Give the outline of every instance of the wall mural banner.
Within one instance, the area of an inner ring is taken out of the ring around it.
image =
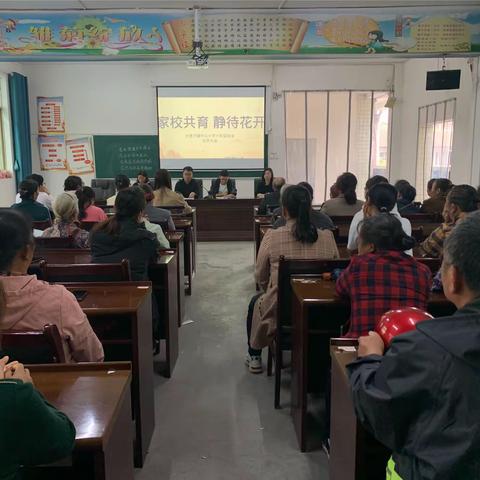
[[[362,11],[336,12],[331,11],[275,13],[203,12],[201,18],[201,37],[206,52],[211,55],[278,55],[379,54],[436,55],[446,53],[480,53],[480,9],[461,11],[439,9],[421,10],[363,9]],[[93,13],[67,12],[0,12],[0,59],[10,61],[16,57],[32,59],[104,58],[114,56],[128,58],[159,56],[166,59],[191,52],[193,39],[193,15],[182,12],[97,12]]]

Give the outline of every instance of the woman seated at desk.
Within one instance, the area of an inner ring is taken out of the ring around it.
[[[51,218],[49,210],[43,205],[36,201],[39,194],[39,187],[37,182],[33,180],[23,180],[19,186],[19,191],[20,203],[17,203],[11,206],[29,217],[30,217],[33,222],[50,222]]]
[[[289,186],[282,193],[281,202],[286,225],[277,229],[268,230],[261,244],[256,263],[256,280],[265,293],[253,297],[249,305],[247,319],[248,351],[246,363],[251,373],[262,373],[261,349],[269,345],[275,335],[278,288],[278,272],[280,256],[293,259],[333,259],[339,257],[338,251],[333,234],[330,230],[317,230],[312,223],[310,215],[312,199],[308,190],[300,186]]]
[[[95,206],[95,192],[91,187],[85,186],[76,192],[76,195],[78,199],[79,214],[78,216],[80,221],[85,222],[99,222],[107,220],[107,216],[103,209]]]
[[[264,198],[267,193],[274,193],[273,184],[274,174],[272,168],[265,168],[264,173],[263,171],[262,177],[256,189],[255,196],[257,198]]]
[[[176,206],[184,208],[185,213],[191,213],[192,209],[181,195],[172,190],[172,183],[170,173],[165,169],[161,169],[156,172],[155,178],[154,195],[153,206],[157,207],[168,206]]]
[[[22,330],[41,330],[48,323],[57,325],[64,343],[67,362],[94,362],[103,361],[104,354],[102,346],[92,329],[88,320],[74,296],[63,285],[51,284],[38,280],[36,276],[26,273],[32,261],[35,246],[32,234],[31,224],[20,214],[14,211],[1,211],[0,216],[0,279],[5,291],[7,304],[6,314],[1,324],[1,328],[7,330],[13,329]]]
[[[352,257],[349,265],[337,281],[336,290],[338,295],[350,298],[351,306],[350,327],[346,337],[357,337],[368,334],[386,311],[401,307],[416,307],[426,311],[432,280],[430,269],[405,252],[413,247],[415,240],[405,233],[397,217],[388,213],[382,213],[364,220],[360,225],[358,240],[358,256]]]

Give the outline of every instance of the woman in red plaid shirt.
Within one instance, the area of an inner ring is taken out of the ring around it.
[[[394,216],[387,213],[383,213],[366,219],[360,225],[358,244],[359,255],[353,257],[347,269],[342,273],[337,282],[336,289],[338,295],[351,298],[351,308],[350,327],[346,336],[354,338],[365,335],[374,328],[376,323],[386,311],[401,307],[416,307],[426,311],[432,280],[430,269],[403,252],[411,249],[415,243],[413,238],[406,235],[399,220]]]

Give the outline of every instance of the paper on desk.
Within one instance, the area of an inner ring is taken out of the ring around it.
[[[354,346],[337,346],[338,350],[346,352],[356,352],[357,350],[358,349]]]

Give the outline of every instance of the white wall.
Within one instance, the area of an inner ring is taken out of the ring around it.
[[[33,167],[35,171],[39,170],[38,148],[36,142],[37,127],[36,112],[36,96],[64,96],[65,114],[68,133],[73,135],[94,134],[156,134],[156,112],[155,85],[266,85],[272,88],[267,92],[275,91],[310,89],[389,89],[393,74],[393,65],[388,63],[367,65],[354,60],[348,65],[333,62],[329,64],[213,64],[207,70],[191,71],[184,64],[106,63],[45,63],[25,64],[29,82],[31,100]],[[283,98],[273,102],[265,124],[271,127],[269,142],[269,163],[277,175],[285,175],[284,105]],[[46,181],[54,193],[61,190],[65,172],[45,172]],[[253,183],[251,179],[237,179],[239,197],[253,197]],[[88,185],[92,176],[85,175],[84,180]],[[207,179],[205,185],[210,185]]]
[[[400,156],[394,156],[396,161],[392,162],[391,179],[395,180],[403,178],[415,183],[417,144],[418,120],[418,107],[456,98],[455,126],[453,144],[451,178],[454,183],[477,183],[479,179],[478,162],[478,155],[480,146],[477,146],[476,158],[474,160],[472,151],[474,142],[475,92],[477,90],[478,66],[476,59],[472,74],[466,58],[449,58],[446,65],[450,69],[461,69],[461,85],[459,90],[435,91],[425,91],[426,71],[441,69],[442,59],[413,59],[406,62],[401,69],[402,81],[401,92],[397,92],[398,101],[395,108],[400,109],[401,127],[400,137],[401,141]],[[480,122],[477,122],[476,135],[478,137]]]

